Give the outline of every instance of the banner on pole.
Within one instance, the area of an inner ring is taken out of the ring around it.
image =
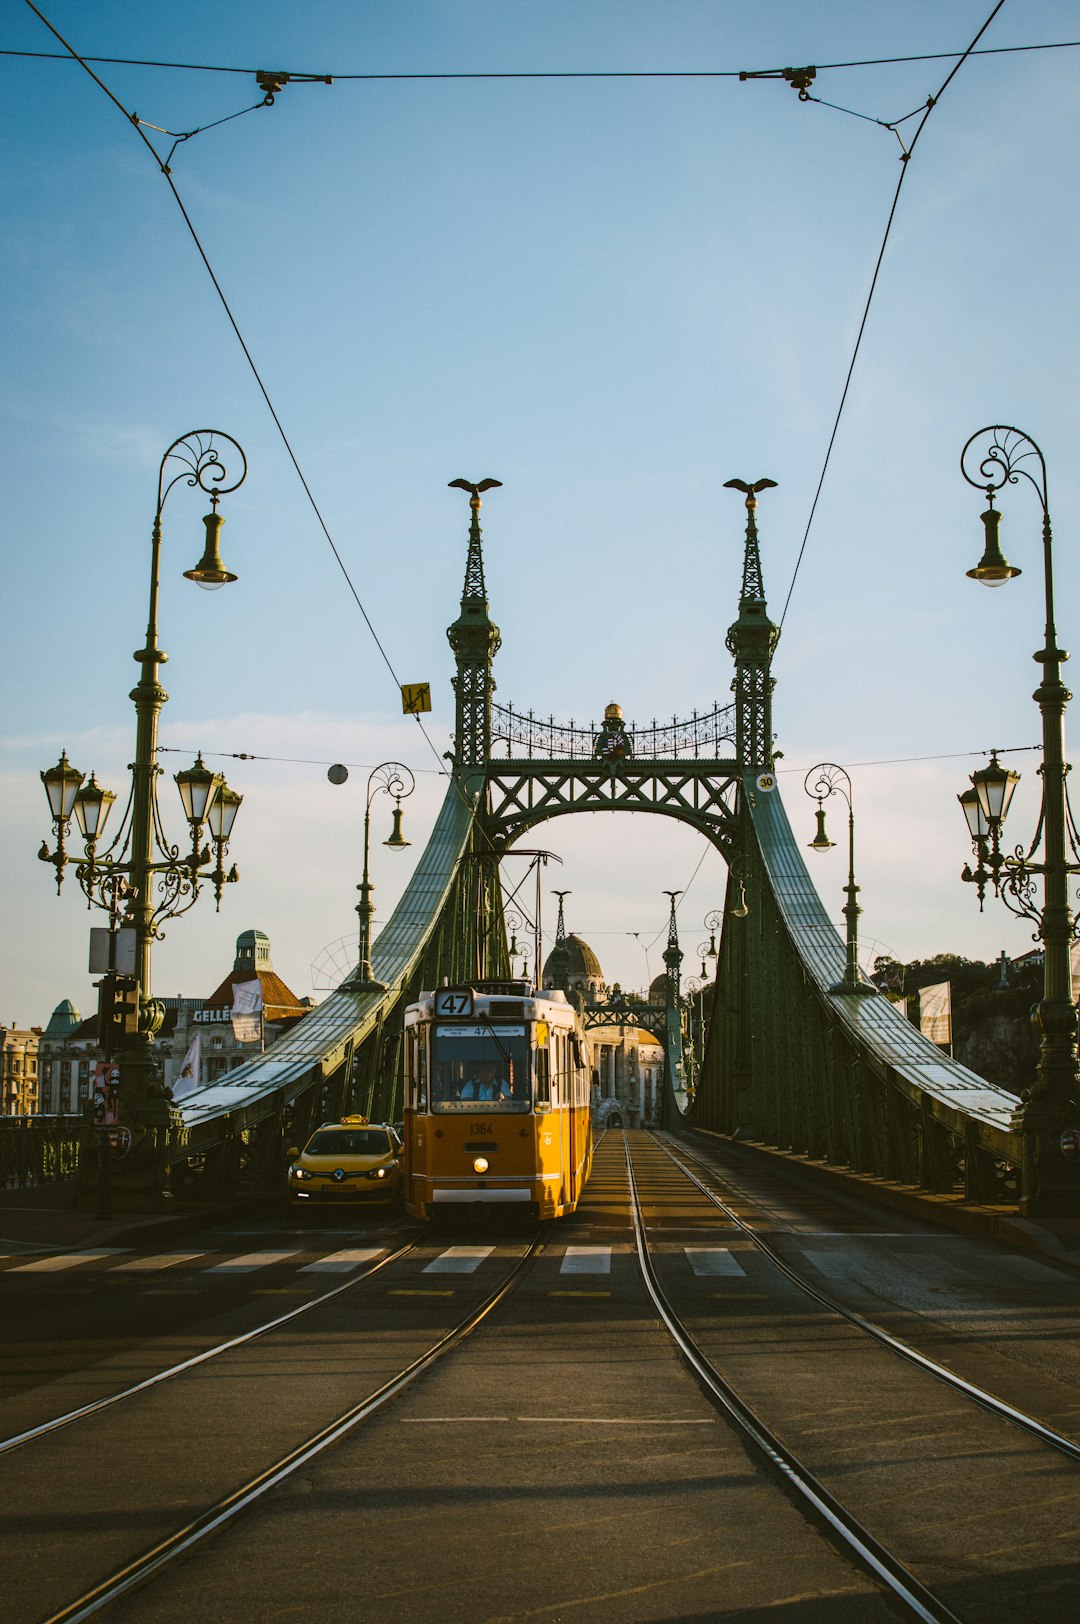
[[[179,1073],[172,1086],[172,1090],[174,1101],[192,1092],[200,1086],[201,1047],[201,1033],[196,1031],[182,1061]]]
[[[241,1043],[259,1042],[262,1037],[262,1018],[263,1006],[261,981],[254,980],[249,982],[234,984],[232,990],[232,1024],[234,1039]]]
[[[945,982],[921,988],[919,995],[920,1031],[932,1042],[941,1047],[951,1046],[952,1038],[951,982]]]

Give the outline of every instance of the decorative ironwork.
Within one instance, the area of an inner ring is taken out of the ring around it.
[[[492,699],[494,688],[491,664],[501,644],[501,634],[490,618],[485,587],[480,523],[481,493],[500,486],[502,482],[489,478],[474,484],[460,478],[449,483],[451,487],[469,491],[471,517],[466,567],[459,617],[446,633],[456,657],[457,673],[454,682],[456,701],[455,732],[455,762],[464,766],[481,766],[490,755]]]
[[[692,711],[690,718],[659,722],[654,718],[648,725],[624,723],[623,728],[633,760],[728,759],[734,755],[736,728],[734,703],[723,707],[716,703],[709,712]],[[545,718],[533,712],[495,703],[491,707],[492,747],[505,746],[505,758],[591,760],[597,758],[597,746],[606,733],[606,723],[557,723],[552,715]]]
[[[636,811],[666,814],[698,828],[728,857],[737,847],[737,830],[735,808],[738,780],[735,762],[622,762],[614,773],[602,762],[570,763],[520,760],[503,763],[489,762],[486,776],[490,803],[485,824],[500,849],[509,846],[533,825],[563,814],[588,811]]]
[[[747,515],[742,584],[738,618],[727,631],[726,646],[735,659],[736,729],[736,754],[742,768],[771,767],[773,756],[771,696],[775,684],[771,674],[771,659],[780,635],[778,627],[768,619],[756,522],[757,494],[764,489],[775,488],[775,481],[764,479],[751,483],[736,479],[727,481],[725,487],[744,492]]]

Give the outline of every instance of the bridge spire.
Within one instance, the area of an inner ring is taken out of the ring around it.
[[[676,898],[681,895],[681,890],[663,892],[670,897],[670,911],[668,927],[668,940],[663,956],[667,972],[666,1004],[670,1007],[676,1007],[680,1002],[680,993],[681,965],[684,956],[679,943],[676,913]]]
[[[457,675],[454,680],[456,700],[455,766],[482,766],[490,757],[492,696],[495,688],[492,672],[493,658],[501,644],[500,632],[490,619],[485,586],[479,515],[482,493],[502,485],[498,480],[487,478],[476,484],[462,478],[449,482],[449,486],[470,492],[471,521],[464,583],[459,616],[446,633],[457,659]]]
[[[726,646],[735,659],[736,672],[732,687],[736,697],[736,751],[741,768],[771,767],[773,751],[771,697],[774,681],[770,673],[771,659],[780,635],[778,627],[768,619],[756,521],[757,493],[776,486],[776,482],[766,478],[752,483],[733,478],[724,487],[744,492],[747,517],[742,583],[738,618],[727,631]]]
[[[568,890],[556,890],[552,892],[558,899],[558,909],[554,947],[548,961],[550,985],[567,993],[569,987],[570,955],[566,937],[564,910],[564,897],[572,893]]]

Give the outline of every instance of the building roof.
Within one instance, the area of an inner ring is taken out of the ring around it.
[[[82,1017],[70,999],[64,999],[54,1010],[45,1029],[44,1036],[51,1039],[62,1039],[71,1035],[82,1022]]]
[[[599,961],[590,946],[580,937],[574,934],[565,936],[563,945],[567,954],[568,976],[573,977],[580,977],[602,979],[602,971]],[[553,951],[544,964],[544,977],[547,984],[548,973],[552,963]]]
[[[262,986],[263,1009],[266,1019],[273,1020],[307,1013],[310,1006],[302,1003],[274,971],[261,971],[253,974],[250,967],[234,968],[205,1002],[204,1009],[231,1007],[233,1000],[232,988],[235,983],[246,983],[257,979]]]

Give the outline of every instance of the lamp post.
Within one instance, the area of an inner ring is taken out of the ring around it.
[[[972,775],[972,790],[960,797],[979,865],[962,876],[978,885],[980,907],[987,882],[1015,915],[1035,922],[1044,950],[1044,987],[1037,1015],[1042,1039],[1034,1084],[1024,1095],[1013,1124],[1022,1130],[1024,1147],[1024,1192],[1021,1209],[1030,1217],[1080,1213],[1080,1165],[1075,1160],[1076,1129],[1080,1116],[1076,1011],[1071,991],[1070,950],[1076,929],[1069,899],[1069,876],[1079,873],[1077,832],[1068,806],[1063,718],[1070,695],[1061,678],[1061,667],[1068,654],[1058,646],[1054,615],[1052,538],[1046,465],[1040,448],[1028,435],[1009,425],[990,425],[971,437],[961,452],[961,472],[968,483],[986,493],[987,509],[981,516],[985,532],[984,557],[967,575],[989,586],[999,586],[1021,573],[1004,558],[999,541],[1000,514],[994,507],[995,492],[1024,479],[1036,493],[1042,513],[1045,620],[1045,646],[1033,656],[1042,673],[1034,695],[1042,717],[1042,809],[1032,846],[1003,855],[1000,834],[1019,775],[1002,768],[993,750],[989,766]],[[1036,898],[1036,877],[1043,880],[1041,909]]]
[[[353,985],[361,989],[381,989],[382,985],[373,978],[370,959],[371,945],[371,930],[374,914],[373,895],[374,887],[370,879],[370,828],[372,800],[376,793],[385,793],[395,798],[391,836],[383,843],[392,850],[403,850],[411,844],[403,836],[401,801],[415,790],[415,778],[410,769],[400,762],[384,762],[373,769],[369,775],[366,794],[363,840],[363,863],[362,880],[358,887],[360,899],[356,910],[360,918],[359,961]]]
[[[859,888],[855,881],[854,866],[854,823],[852,785],[849,774],[841,767],[833,763],[822,763],[809,770],[804,781],[804,789],[811,798],[817,800],[817,831],[809,849],[819,852],[830,850],[834,844],[828,837],[825,827],[824,800],[835,794],[840,795],[848,805],[848,877],[845,889],[847,901],[843,910],[846,927],[846,964],[843,979],[831,988],[830,992],[863,996],[876,994],[878,988],[862,978],[858,963],[858,945],[857,924],[861,909],[857,900]]]
[[[89,904],[109,914],[108,962],[101,987],[100,1039],[107,1058],[119,1059],[119,1149],[128,1145],[123,1182],[153,1199],[160,1195],[166,1143],[156,1130],[169,1128],[170,1108],[154,1059],[154,1039],[164,1020],[164,1006],[151,998],[151,947],[166,919],[184,913],[195,903],[206,880],[212,881],[219,906],[224,885],[238,879],[237,869],[225,870],[224,857],[241,798],[198,758],[193,766],[175,775],[189,828],[190,850],[186,856],[165,837],[158,799],[158,719],[168,696],[160,683],[160,669],[168,657],[159,647],[157,619],[164,505],[175,485],[185,483],[210,495],[203,557],[184,577],[211,589],[237,579],[221,563],[219,497],[240,487],[247,474],[246,456],[236,441],[216,430],[195,430],[174,441],[162,457],[152,531],[149,606],[145,644],[135,655],[141,677],[130,695],[136,710],[136,745],[127,804],[120,827],[107,850],[98,849],[115,795],[71,766],[64,752],[56,766],[40,774],[49,800],[57,845],[52,853],[44,842],[38,856],[54,865],[58,893],[70,862]],[[73,812],[85,845],[81,857],[69,853],[66,844]],[[117,951],[128,948],[129,977],[117,973]],[[239,475],[229,480],[223,456],[234,462],[239,459]],[[214,850],[203,844],[203,825],[208,827]]]

